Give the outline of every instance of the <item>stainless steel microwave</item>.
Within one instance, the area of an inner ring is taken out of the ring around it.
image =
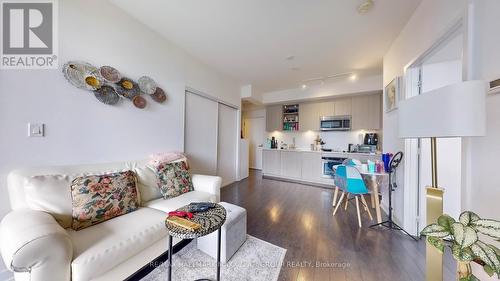
[[[351,130],[351,116],[347,115],[348,116],[325,116],[321,117],[320,122],[320,130],[323,131],[347,131]]]

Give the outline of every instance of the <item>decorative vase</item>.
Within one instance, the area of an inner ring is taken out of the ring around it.
[[[463,280],[470,280],[469,278],[471,277],[472,273],[472,269],[470,263],[471,262],[463,262],[457,261],[457,275],[458,275],[457,279],[458,281]]]

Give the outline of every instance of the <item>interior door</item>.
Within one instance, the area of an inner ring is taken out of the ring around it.
[[[218,146],[217,142],[218,134],[218,103],[193,93],[186,92],[185,111],[185,134],[184,138],[185,144],[185,152],[188,155],[192,172],[207,175],[217,175],[217,150]]]
[[[224,186],[236,181],[237,171],[238,166],[236,162],[237,158],[237,143],[238,137],[237,130],[238,132],[237,123],[237,110],[223,104],[219,104],[218,110],[219,114],[218,123],[218,138],[217,161],[217,175],[222,177],[222,185]]]
[[[265,131],[265,118],[261,117],[257,117],[255,118],[251,118],[245,119],[246,133],[245,138],[249,139],[250,153],[250,168],[253,169],[262,170],[262,153]]]

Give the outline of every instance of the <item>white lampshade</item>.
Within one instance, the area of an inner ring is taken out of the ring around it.
[[[423,138],[436,137],[440,138],[453,137],[461,137],[484,136],[486,133],[486,103],[485,99],[486,93],[485,83],[482,81],[465,81],[440,88],[408,99],[401,102],[398,109],[399,121],[399,136],[402,138]]]

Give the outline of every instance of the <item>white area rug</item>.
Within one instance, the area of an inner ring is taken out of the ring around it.
[[[277,246],[251,236],[247,236],[247,240],[227,263],[221,265],[221,280],[242,281],[276,281],[278,279],[286,252],[286,249]],[[202,278],[216,280],[216,260],[197,249],[195,240],[189,244],[173,256],[173,269],[172,280],[179,281],[189,280],[190,281]],[[167,279],[168,269],[168,264],[165,262],[141,280],[144,281],[162,281]]]

